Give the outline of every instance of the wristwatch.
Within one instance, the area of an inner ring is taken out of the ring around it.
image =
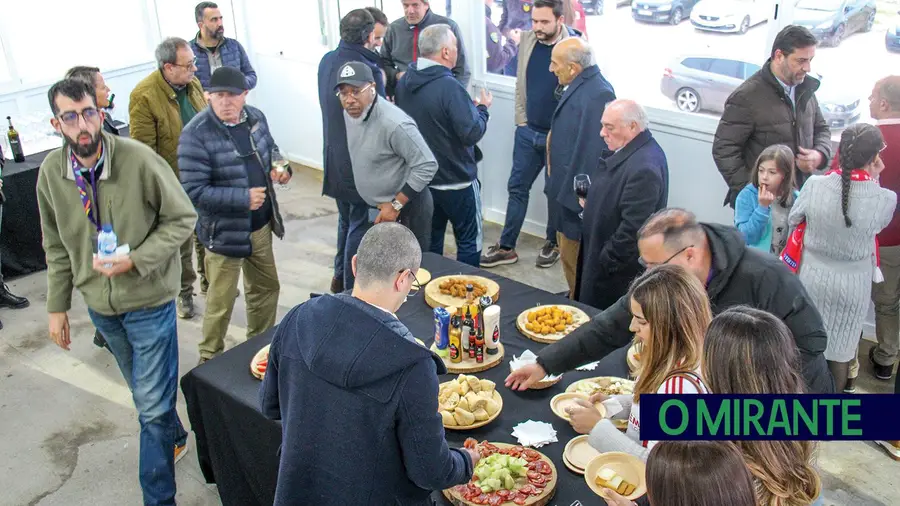
[[[396,199],[391,200],[391,204],[394,210],[398,212],[402,210],[403,206],[403,204]]]

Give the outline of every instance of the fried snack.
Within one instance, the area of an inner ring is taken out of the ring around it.
[[[565,332],[568,326],[572,325],[574,320],[571,312],[562,309],[556,306],[547,306],[527,313],[526,320],[525,329],[537,334],[546,335]]]
[[[440,293],[454,297],[465,298],[466,296],[466,285],[473,285],[473,295],[477,298],[487,294],[487,288],[482,284],[466,278],[450,278],[439,284]]]

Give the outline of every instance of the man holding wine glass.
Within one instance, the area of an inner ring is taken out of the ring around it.
[[[607,105],[602,117],[601,135],[609,149],[600,157],[585,199],[581,248],[578,259],[574,299],[602,310],[608,308],[627,292],[629,284],[644,269],[638,261],[637,235],[644,222],[657,211],[666,207],[669,175],[665,154],[648,129],[648,120],[645,110],[633,100],[615,100]]]
[[[558,79],[561,97],[552,117],[550,130],[548,134],[547,173],[548,177],[545,192],[550,210],[548,217],[556,231],[556,238],[571,299],[574,295],[578,259],[582,232],[581,206],[578,201],[578,192],[582,191],[584,198],[590,186],[590,178],[606,145],[600,136],[602,115],[607,104],[616,98],[613,87],[603,76],[598,66],[594,62],[591,46],[581,38],[572,37],[555,44],[551,54],[550,69]]]

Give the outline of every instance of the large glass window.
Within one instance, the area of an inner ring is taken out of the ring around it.
[[[325,29],[323,18],[322,0],[316,0],[317,9],[310,9],[309,0],[302,1],[292,0],[255,0],[247,7],[248,31],[253,34],[253,52],[291,59],[318,63],[321,52],[312,48],[324,48],[326,44]],[[287,21],[302,22],[302,27],[295,26]],[[310,19],[310,13],[314,13],[314,19]]]
[[[2,40],[0,40],[0,85],[7,83],[12,80],[12,75],[11,75],[6,56],[5,51],[4,45]]]
[[[194,38],[198,31],[194,8],[195,3],[181,0],[155,0],[157,15],[162,38],[174,36],[190,40]],[[223,18],[223,25],[225,29],[225,35],[232,38],[236,37],[236,27],[234,21],[234,16],[231,2],[216,2]]]

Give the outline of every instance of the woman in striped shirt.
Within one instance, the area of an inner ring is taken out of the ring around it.
[[[625,409],[612,417],[629,420],[626,434],[620,433],[609,419],[603,419],[593,403],[607,399],[603,394],[595,394],[590,400],[570,409],[573,427],[578,433],[589,434],[589,443],[600,452],[616,451],[625,452],[645,460],[656,441],[643,441],[640,436],[640,395],[651,393],[686,394],[707,393],[699,374],[703,337],[712,318],[708,297],[703,286],[698,279],[679,266],[665,264],[649,270],[633,282],[629,292],[632,319],[630,329],[642,341],[641,366],[633,395],[614,396]]]

